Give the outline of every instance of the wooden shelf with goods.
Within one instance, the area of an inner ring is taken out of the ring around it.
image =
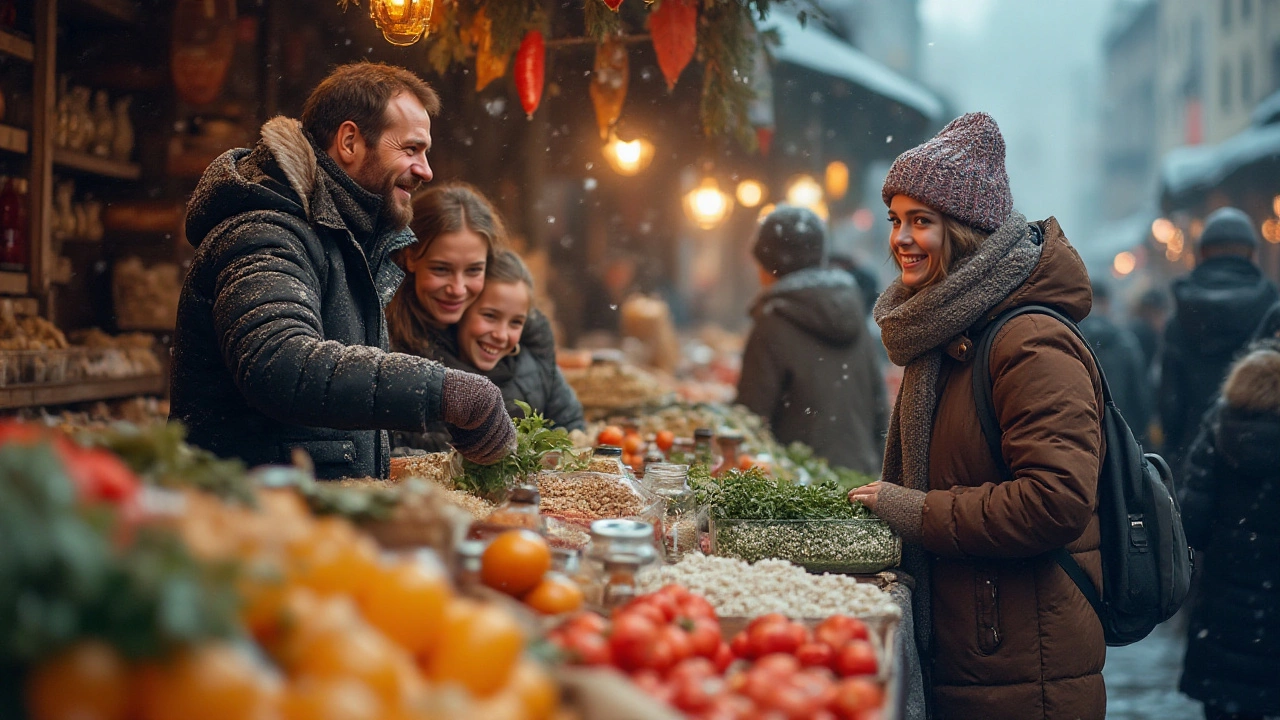
[[[138,180],[141,176],[141,169],[139,165],[59,148],[55,148],[53,152],[53,162],[56,167],[63,169],[76,171],[109,178],[127,180]]]
[[[31,63],[34,59],[34,44],[29,40],[20,37],[8,31],[0,30],[0,53],[20,59]]]
[[[27,154],[29,151],[29,140],[30,136],[27,130],[7,125],[0,124],[0,150],[18,154]]]
[[[19,408],[58,405],[103,400],[141,395],[162,395],[167,387],[167,378],[159,374],[119,379],[83,381],[71,383],[18,386],[0,388],[0,410],[10,410]]]
[[[0,271],[0,295],[19,296],[26,295],[29,289],[29,279],[26,273],[20,272]]]

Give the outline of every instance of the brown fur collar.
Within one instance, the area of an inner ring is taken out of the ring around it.
[[[301,124],[298,120],[282,116],[278,116],[266,122],[261,129],[262,140],[275,158],[293,190],[300,196],[305,214],[311,216],[310,198],[317,185],[318,165],[314,149],[302,129]]]
[[[1224,384],[1223,395],[1226,404],[1232,408],[1252,412],[1280,414],[1280,352],[1270,348],[1254,350],[1238,361],[1232,368]]]

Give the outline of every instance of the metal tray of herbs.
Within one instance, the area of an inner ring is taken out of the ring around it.
[[[736,558],[752,563],[765,558],[783,559],[813,572],[864,574],[876,573],[899,564],[901,557],[901,539],[879,518],[779,520],[751,520],[716,518],[710,520],[711,551],[716,555]]]

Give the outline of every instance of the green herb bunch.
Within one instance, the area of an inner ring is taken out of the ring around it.
[[[836,482],[828,480],[808,485],[798,485],[788,480],[769,477],[760,468],[752,468],[746,471],[730,470],[718,478],[713,478],[704,466],[698,465],[690,469],[689,482],[699,503],[709,506],[714,517],[725,519],[769,520],[851,519],[871,517],[871,513],[860,504],[851,504],[847,498],[847,491],[841,489]]]
[[[483,465],[463,460],[463,475],[455,483],[458,488],[489,499],[497,499],[511,486],[528,479],[544,468],[544,459],[554,451],[571,456],[574,444],[564,428],[553,428],[554,423],[525,403],[517,399],[516,403],[525,416],[515,422],[517,441],[515,451],[493,465]]]
[[[809,476],[812,484],[833,483],[846,494],[851,490],[874,481],[875,477],[846,468],[830,466],[827,460],[816,455],[811,447],[799,442],[794,442],[785,448],[784,456],[790,464],[805,471]]]

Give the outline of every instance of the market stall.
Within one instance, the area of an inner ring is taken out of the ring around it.
[[[724,407],[668,405],[657,412],[595,431],[610,440],[617,430],[642,460],[639,472],[623,463],[623,448],[572,437],[531,412],[518,423],[518,450],[496,466],[475,466],[450,453],[397,457],[391,481],[356,478],[323,484],[311,478],[305,454],[292,465],[247,469],[185,445],[177,425],[116,425],[67,435],[35,423],[0,426],[0,464],[12,480],[1,486],[0,540],[19,550],[0,561],[8,581],[0,591],[0,661],[13,679],[0,700],[25,707],[29,720],[80,717],[115,719],[321,717],[319,708],[343,706],[342,718],[555,718],[778,717],[901,718],[904,669],[902,628],[909,615],[909,592],[884,570],[896,564],[901,544],[881,523],[844,500],[840,475],[794,448],[761,466],[721,462],[720,445],[759,459],[772,441],[750,418]],[[716,412],[721,424],[685,438],[678,421],[700,423]]]

